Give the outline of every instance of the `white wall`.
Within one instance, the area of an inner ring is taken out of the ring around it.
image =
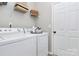
[[[6,5],[1,6],[0,4],[0,27],[9,27],[9,25],[10,21],[13,25],[13,27],[32,27],[34,24],[34,19],[30,16],[30,12],[28,10],[28,12],[24,14],[20,12],[18,12],[14,10],[14,6],[15,2],[8,2],[8,4]],[[32,5],[33,7],[33,3],[29,3],[31,7]]]

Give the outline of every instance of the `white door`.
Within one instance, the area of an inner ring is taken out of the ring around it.
[[[53,17],[54,22],[53,23],[54,27],[53,25],[54,30],[52,30],[57,32],[52,36],[54,36],[53,40],[54,38],[54,53],[57,55],[68,55],[66,56],[73,55],[79,55],[79,3],[74,2],[76,3],[74,3],[66,2],[64,3],[60,3],[55,5],[54,8],[53,12],[54,18]]]

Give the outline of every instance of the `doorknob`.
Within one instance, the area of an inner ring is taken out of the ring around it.
[[[54,35],[56,32],[57,31],[53,31]]]

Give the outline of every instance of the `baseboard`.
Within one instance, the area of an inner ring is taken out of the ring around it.
[[[48,56],[53,56],[53,53],[52,52],[48,52]]]
[[[48,52],[48,56],[59,56],[55,54],[52,53],[54,52]]]

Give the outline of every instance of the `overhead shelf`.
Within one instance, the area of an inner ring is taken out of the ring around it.
[[[26,13],[29,9],[28,8],[25,4],[18,2],[20,3],[16,3],[14,9],[21,12]]]

